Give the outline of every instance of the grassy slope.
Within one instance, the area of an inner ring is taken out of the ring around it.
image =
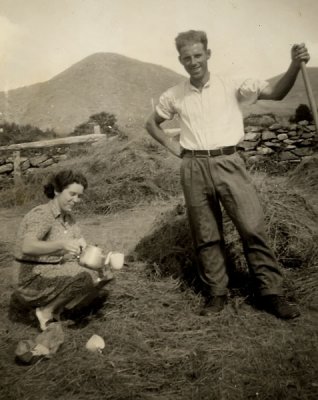
[[[166,274],[160,269],[159,256],[149,260],[159,252],[164,255],[174,244],[173,238],[153,235],[160,224],[167,224],[181,218],[177,185],[177,167],[166,153],[161,154],[157,147],[132,146],[128,149],[125,143],[113,144],[109,151],[114,154],[107,167],[107,150],[102,148],[68,162],[81,167],[89,176],[93,189],[103,196],[113,193],[115,197],[98,203],[115,204],[103,212],[118,211],[106,216],[95,215],[83,221],[88,241],[114,247],[131,254],[127,267],[117,273],[117,280],[109,286],[110,296],[100,312],[78,325],[65,327],[66,340],[54,358],[31,366],[14,365],[13,354],[17,341],[35,336],[38,331],[31,325],[7,319],[10,290],[10,256],[17,219],[9,209],[3,213],[2,222],[9,225],[0,239],[2,248],[0,263],[2,270],[1,290],[0,345],[0,399],[93,399],[136,400],[163,399],[168,400],[207,399],[317,399],[317,291],[316,287],[317,273],[316,257],[311,257],[306,245],[313,246],[317,232],[316,214],[311,205],[315,198],[317,183],[317,158],[295,170],[290,180],[255,174],[254,179],[259,188],[266,211],[272,241],[282,256],[293,253],[303,264],[285,269],[287,294],[295,296],[302,309],[302,316],[296,321],[282,322],[249,306],[244,290],[233,289],[226,309],[219,317],[205,318],[198,316],[203,299],[182,282],[181,275],[174,275],[172,260],[165,259]],[[134,246],[149,236],[158,241],[146,261],[137,261]],[[105,337],[106,347],[102,354],[89,354],[83,346],[93,332]],[[139,183],[149,182],[151,175],[158,178],[151,180],[153,190],[140,193]],[[145,192],[148,205],[140,209]],[[132,192],[126,189],[128,184],[138,187]],[[122,211],[125,204],[133,211]],[[168,190],[162,193],[164,181]],[[131,175],[139,178],[131,183]],[[133,202],[139,205],[134,211]],[[175,215],[168,222],[167,216]]]

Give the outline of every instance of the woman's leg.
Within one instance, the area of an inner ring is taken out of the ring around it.
[[[52,301],[48,304],[42,307],[37,307],[35,311],[35,313],[40,325],[40,328],[43,332],[47,327],[47,323],[53,319],[55,315],[59,315],[59,311],[65,303],[65,299],[64,299],[60,296],[58,296]]]
[[[91,292],[95,287],[91,275],[85,272],[73,277],[69,284],[52,300],[48,303],[42,306],[36,308],[36,315],[39,321],[41,330],[45,330],[47,328],[47,324],[55,315],[59,315],[63,308],[71,301],[79,296],[85,296]]]
[[[80,294],[72,299],[71,301],[65,304],[65,309],[70,310],[74,309],[75,308],[79,308],[88,306],[93,300],[100,296],[100,294],[102,290],[106,284],[113,280],[113,273],[109,273],[95,283],[91,289],[85,293]]]

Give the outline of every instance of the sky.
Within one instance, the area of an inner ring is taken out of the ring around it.
[[[279,74],[288,69],[291,44],[305,42],[311,54],[310,66],[318,66],[318,0],[63,0],[0,0],[0,91],[7,90],[49,80],[75,63],[96,52],[108,52],[117,53],[143,61],[161,65],[183,74],[185,73],[178,60],[174,39],[179,32],[191,29],[205,30],[209,39],[209,47],[212,51],[210,70],[216,73],[265,79]]]

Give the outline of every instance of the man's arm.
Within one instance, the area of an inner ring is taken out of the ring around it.
[[[148,119],[146,123],[145,127],[149,134],[162,145],[168,149],[171,153],[180,158],[181,156],[181,147],[178,141],[172,138],[170,138],[165,134],[160,125],[166,120],[160,116],[157,112],[153,112]]]
[[[288,69],[284,75],[275,84],[269,85],[261,91],[258,100],[282,100],[286,96],[293,86],[296,80],[298,74],[301,67],[301,63],[303,60],[306,64],[309,60],[310,56],[306,47],[304,43],[299,44],[293,44],[291,51],[291,63]]]

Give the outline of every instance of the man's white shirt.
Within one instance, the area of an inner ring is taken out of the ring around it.
[[[211,75],[209,80],[204,86],[201,91],[192,85],[189,80],[184,81],[168,90],[162,94],[156,107],[156,112],[163,118],[169,120],[173,119],[174,115],[179,115],[180,123],[180,144],[183,148],[193,150],[210,150],[225,146],[230,146],[235,145],[243,138],[244,134],[243,118],[241,108],[243,102],[253,103],[257,100],[261,91],[268,85],[267,81],[252,79],[241,80],[239,81],[215,75]]]

